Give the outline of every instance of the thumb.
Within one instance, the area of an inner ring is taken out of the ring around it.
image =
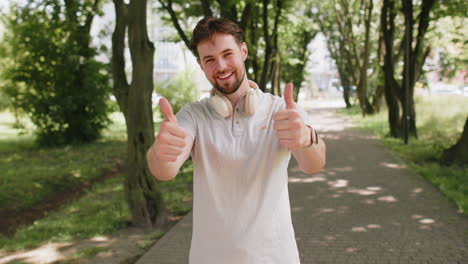
[[[166,121],[173,122],[177,123],[177,120],[174,114],[171,106],[166,98],[161,98],[159,102],[159,105],[162,112],[164,116]]]
[[[286,109],[296,109],[296,103],[294,102],[293,93],[293,85],[292,83],[288,83],[285,88],[283,96],[286,104]]]

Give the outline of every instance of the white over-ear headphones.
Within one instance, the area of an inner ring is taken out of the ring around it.
[[[223,118],[227,118],[233,116],[233,107],[231,103],[228,98],[221,93],[217,92],[213,87],[210,93],[211,95],[210,100],[211,104],[217,113]],[[249,115],[254,115],[256,108],[258,99],[258,95],[260,92],[258,85],[254,82],[248,79],[248,83],[250,88],[247,92],[245,102],[245,112]]]

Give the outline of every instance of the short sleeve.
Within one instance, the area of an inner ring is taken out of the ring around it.
[[[197,139],[196,138],[196,123],[194,118],[193,118],[190,104],[187,104],[181,109],[179,111],[176,115],[176,116],[178,123],[185,131],[191,135],[193,140]]]

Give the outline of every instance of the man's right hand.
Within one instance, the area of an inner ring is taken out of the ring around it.
[[[185,137],[187,137],[187,133],[179,126],[177,120],[169,103],[166,98],[160,98],[159,105],[161,110],[165,118],[165,120],[161,125],[157,136],[155,142],[152,147],[152,150],[156,159],[169,162],[175,162],[179,156],[183,155],[183,150],[186,145]]]

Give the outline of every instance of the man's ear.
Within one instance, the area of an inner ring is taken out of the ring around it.
[[[241,52],[243,61],[245,61],[247,57],[248,53],[248,50],[246,42],[242,42],[241,47]]]

